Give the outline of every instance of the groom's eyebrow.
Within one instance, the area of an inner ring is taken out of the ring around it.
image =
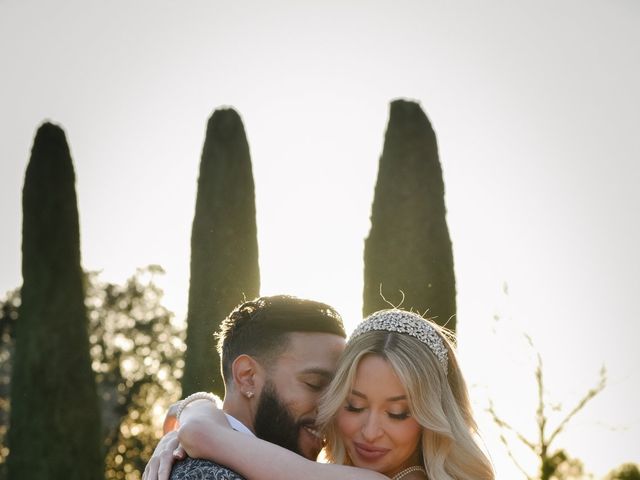
[[[327,370],[323,368],[316,367],[313,367],[302,370],[300,373],[304,375],[305,374],[312,374],[319,375],[326,378],[330,380],[334,377],[334,372]]]

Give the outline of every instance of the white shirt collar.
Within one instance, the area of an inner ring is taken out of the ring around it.
[[[244,424],[237,419],[231,415],[225,412],[225,414],[229,423],[234,430],[244,433],[251,434],[249,435],[255,436],[253,432],[247,428]]]

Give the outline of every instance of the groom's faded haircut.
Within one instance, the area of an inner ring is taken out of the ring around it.
[[[237,306],[222,323],[219,331],[216,335],[218,342],[218,352],[221,356],[222,372],[226,384],[230,385],[232,376],[231,367],[233,362],[239,355],[246,354],[256,358],[267,370],[276,358],[286,351],[289,345],[289,333],[298,332],[328,333],[347,338],[342,319],[335,309],[323,303],[285,295],[260,297]]]

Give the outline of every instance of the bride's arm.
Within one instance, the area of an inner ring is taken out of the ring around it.
[[[208,459],[222,464],[251,480],[269,480],[275,478],[282,480],[298,480],[302,478],[313,480],[333,480],[337,478],[344,480],[389,480],[383,475],[369,470],[346,466],[319,463],[309,460],[286,449],[244,433],[238,432],[231,429],[223,413],[208,401],[200,400],[192,403],[181,413],[178,439],[190,457]]]

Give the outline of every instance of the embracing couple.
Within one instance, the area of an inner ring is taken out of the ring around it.
[[[165,433],[144,472],[143,480],[211,480],[215,479],[286,480],[310,479],[407,480],[494,480],[494,474],[490,462],[477,444],[477,434],[466,387],[447,333],[434,323],[410,312],[394,309],[373,313],[359,324],[347,342],[341,317],[334,309],[323,303],[286,296],[260,297],[240,305],[223,321],[218,337],[226,394],[220,410],[212,394],[201,392],[191,395],[172,408],[165,423]],[[315,461],[323,447],[328,464]]]

